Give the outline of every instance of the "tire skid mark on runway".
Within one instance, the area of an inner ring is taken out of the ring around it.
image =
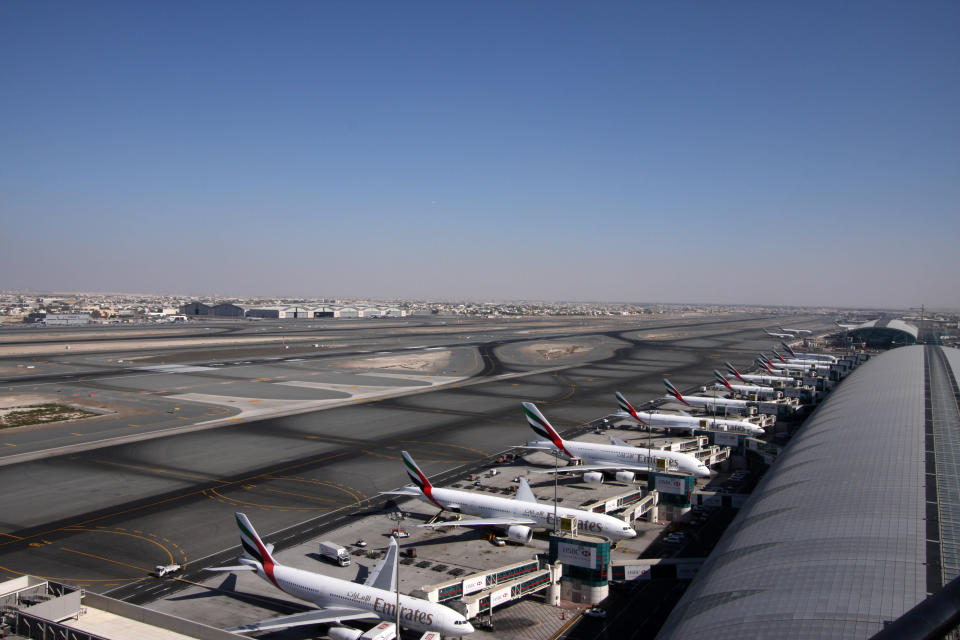
[[[221,481],[219,478],[169,470],[158,467],[153,467],[123,463],[100,459],[94,462],[105,465],[131,469],[138,471],[144,471],[157,474],[161,474],[165,477],[179,477],[191,480],[199,480],[211,482]]]
[[[475,453],[482,457],[486,457],[490,454],[482,450],[467,446],[448,443],[441,443],[428,441],[410,440],[402,440],[398,442],[401,442],[428,445],[440,447],[447,447],[461,449]]]
[[[472,462],[476,462],[476,460],[464,459],[445,459],[429,457],[418,455],[417,462],[428,463],[451,464],[468,464]],[[401,458],[400,456],[390,455],[368,450],[364,450],[365,453],[371,456],[399,462]]]
[[[186,492],[159,500],[100,515],[93,518],[32,534],[16,540],[0,542],[0,548],[27,540],[41,538],[64,530],[94,523],[127,514],[143,511],[188,498],[206,496],[209,489],[205,488]],[[300,468],[347,455],[352,452],[345,451],[298,462],[287,467],[259,473],[240,479],[222,482],[211,490],[227,488],[250,482],[254,480],[266,477],[278,472],[282,472]]]

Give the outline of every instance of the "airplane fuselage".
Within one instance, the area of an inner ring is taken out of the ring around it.
[[[762,384],[792,384],[796,382],[795,378],[784,376],[761,375],[749,374],[740,374],[739,378],[749,382],[756,382]]]
[[[756,394],[761,397],[767,397],[776,396],[777,390],[772,387],[752,385],[746,385],[730,384],[729,386],[718,384],[714,384],[715,388],[722,390],[723,389],[727,389],[744,394]]]
[[[683,399],[688,405],[709,408],[722,407],[735,408],[739,409],[749,407],[750,401],[722,397],[687,395],[683,395]],[[680,401],[672,395],[665,395],[664,398],[673,401]]]
[[[531,528],[541,530],[554,530],[555,512],[557,517],[576,517],[579,530],[584,533],[600,534],[616,540],[633,538],[637,533],[621,519],[608,515],[538,503],[465,491],[432,487],[429,500],[447,509],[456,508],[462,513],[484,519],[508,517],[528,518],[536,522]]]
[[[685,429],[712,432],[735,433],[750,435],[759,435],[764,433],[763,429],[747,421],[724,419],[700,418],[696,417],[661,413],[638,412],[637,416],[644,422],[651,425],[666,428]],[[633,418],[627,413],[622,411],[621,415]]]
[[[678,452],[601,443],[588,443],[573,441],[564,441],[565,447],[572,453],[583,460],[585,464],[592,464],[621,463],[639,466],[645,466],[649,469],[658,469],[657,463],[659,459],[665,460],[667,470],[709,477],[709,471],[702,462],[692,455]]]
[[[257,575],[288,594],[321,607],[346,607],[368,611],[383,620],[396,621],[397,593],[283,565],[271,565],[268,572],[258,561],[255,565]],[[406,595],[399,594],[401,626],[422,631],[434,631],[442,634],[455,636],[463,634],[470,625],[465,625],[463,616],[444,605]]]

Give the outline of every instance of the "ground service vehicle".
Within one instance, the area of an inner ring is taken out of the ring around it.
[[[321,541],[319,544],[319,551],[320,555],[336,563],[341,567],[350,565],[351,561],[346,549],[340,545],[336,543],[328,541]]]

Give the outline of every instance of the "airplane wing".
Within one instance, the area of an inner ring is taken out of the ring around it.
[[[337,623],[348,620],[369,619],[379,619],[379,616],[372,612],[350,607],[338,607],[336,608],[323,608],[311,611],[266,620],[227,629],[227,631],[239,633],[247,633],[309,625],[329,623]]]
[[[544,474],[580,472],[587,471],[622,470],[646,472],[650,470],[649,466],[645,465],[638,465],[623,463],[617,463],[615,464],[600,464],[578,465],[565,467],[561,467],[556,469],[544,469],[531,472],[533,473]]]
[[[420,527],[438,528],[449,527],[493,526],[528,525],[535,525],[539,522],[530,518],[504,516],[502,517],[451,521],[421,524]]]
[[[379,561],[373,570],[368,576],[364,583],[366,586],[370,586],[384,590],[393,591],[397,588],[397,580],[396,569],[398,549],[398,544],[395,537],[391,537],[387,551],[383,558]]]
[[[610,441],[612,445],[619,446],[623,446],[627,447],[631,446],[625,441],[619,438],[614,437],[610,437]]]
[[[255,567],[248,565],[234,565],[236,566],[215,567],[211,567],[203,568],[204,571],[219,572],[226,572],[249,571],[256,571]]]
[[[390,491],[385,491],[378,494],[379,495],[401,495],[418,497],[422,495],[421,491],[414,487],[410,486],[406,486],[399,489],[394,490]]]

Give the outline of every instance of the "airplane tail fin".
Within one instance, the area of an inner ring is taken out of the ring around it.
[[[725,366],[730,374],[738,378],[739,380],[744,381],[743,377],[737,369],[729,362],[724,362]]]
[[[714,369],[714,375],[717,380],[731,391],[733,391],[732,387],[726,378],[718,371]]]
[[[272,556],[270,545],[264,544],[252,525],[246,515],[240,512],[236,512],[235,515],[237,524],[240,531],[241,543],[244,552],[254,560],[260,563],[268,575],[272,575],[272,569],[276,564]]]
[[[615,394],[619,405],[621,409],[632,416],[636,420],[642,424],[647,424],[644,420],[640,419],[636,410],[618,390]]]
[[[770,335],[775,335],[773,334],[770,332],[764,327],[763,330],[765,334]]]
[[[420,469],[408,452],[404,450],[401,454],[405,464],[408,475],[412,481],[424,496],[434,504],[442,509],[444,508],[433,496],[433,486],[426,475]]]
[[[769,373],[773,374],[774,372],[772,368],[768,362],[765,358],[761,356],[760,358],[756,359],[756,363],[759,365]]]
[[[786,363],[786,360],[779,354],[775,348],[771,350],[773,353],[782,363]]]
[[[689,406],[689,404],[683,397],[681,393],[668,379],[664,378],[663,382],[668,392],[676,398],[676,399],[684,404]]]
[[[408,452],[402,451],[401,453],[406,467],[407,473],[411,480],[422,492],[426,493],[432,486],[428,478],[420,469]]]
[[[576,457],[568,451],[562,438],[534,404],[529,402],[523,402],[522,407],[526,418],[532,430],[540,436],[552,442],[556,448],[572,458]]]
[[[793,349],[788,345],[785,341],[781,340],[781,344],[787,351],[792,357],[796,358],[797,356]]]

